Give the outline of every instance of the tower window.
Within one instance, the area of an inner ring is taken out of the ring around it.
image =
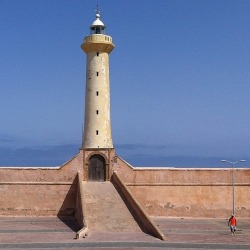
[[[96,30],[96,34],[100,34],[101,32],[101,31],[100,27],[97,27]]]
[[[96,114],[98,115],[99,114],[99,110],[96,110]]]
[[[96,75],[99,76],[99,72],[96,72]]]
[[[99,56],[99,52],[97,52],[97,58]]]
[[[99,94],[98,90],[96,93],[96,96],[100,95]]]
[[[97,129],[96,131],[96,135],[98,135],[99,131]]]

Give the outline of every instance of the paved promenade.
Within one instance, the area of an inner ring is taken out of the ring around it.
[[[198,219],[174,219],[163,217],[162,218],[156,217],[154,220],[168,238],[165,242],[150,236],[141,232],[96,232],[98,231],[90,232],[87,238],[78,240],[74,239],[78,227],[73,218],[63,219],[52,217],[40,218],[42,217],[0,217],[0,249],[17,250],[32,249],[36,250],[75,249],[101,249],[116,249],[129,250],[138,249],[142,250],[151,249],[157,250],[162,249],[231,249],[250,249],[250,220],[238,220],[238,230],[235,236],[231,236],[226,219],[208,219],[204,220]]]

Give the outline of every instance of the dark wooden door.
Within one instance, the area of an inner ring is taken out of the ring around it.
[[[106,171],[105,159],[100,155],[94,155],[90,157],[89,162],[89,180],[92,181],[105,181]]]

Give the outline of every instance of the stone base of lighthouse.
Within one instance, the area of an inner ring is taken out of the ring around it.
[[[112,175],[113,171],[113,165],[116,161],[117,156],[115,155],[115,151],[112,147],[112,149],[103,149],[100,148],[96,149],[81,149],[83,157],[83,180],[86,181],[109,181]]]

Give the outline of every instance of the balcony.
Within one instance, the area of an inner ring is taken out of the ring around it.
[[[84,43],[92,42],[101,43],[112,43],[112,37],[106,35],[100,34],[92,34],[94,35],[86,36],[84,39]]]

